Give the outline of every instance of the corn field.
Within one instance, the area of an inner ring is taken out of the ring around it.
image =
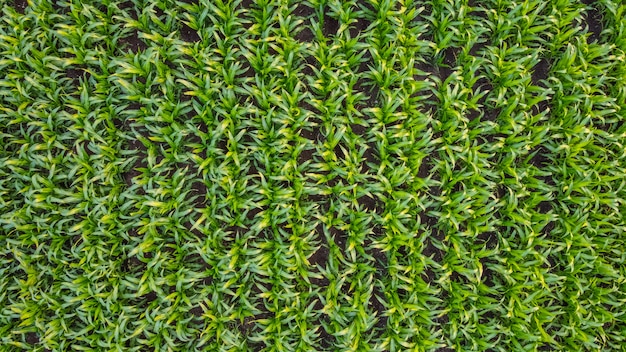
[[[0,351],[626,351],[626,5],[623,1],[525,0],[130,0],[0,0]]]

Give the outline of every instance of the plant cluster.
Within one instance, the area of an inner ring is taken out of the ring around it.
[[[460,351],[623,350],[626,345],[626,151],[626,5],[619,1],[529,0],[127,0],[0,0],[0,351],[261,351]]]

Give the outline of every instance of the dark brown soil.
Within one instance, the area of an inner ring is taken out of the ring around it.
[[[199,208],[205,208],[207,204],[206,195],[208,193],[207,188],[205,184],[201,182],[194,182],[191,187],[191,191],[188,195],[189,198],[193,200],[194,207]]]
[[[603,29],[602,19],[602,15],[594,6],[590,6],[586,12],[585,20],[587,21],[588,30],[590,34],[588,38],[588,43],[592,43],[600,41],[600,36]]]
[[[548,150],[544,147],[543,146],[539,146],[531,150],[529,154],[537,153],[530,159],[529,163],[534,166],[540,169],[541,169],[546,166],[549,162],[548,154]]]
[[[315,14],[315,10],[313,8],[302,2],[299,2],[294,11],[293,10],[293,14],[299,17],[301,17],[305,19],[309,19],[311,17]]]
[[[198,306],[193,308],[188,312],[191,314],[197,317],[199,317],[203,315],[204,313],[203,308]]]
[[[144,51],[148,48],[147,44],[140,39],[138,35],[138,31],[134,30],[132,34],[126,37],[119,39],[118,43],[121,49],[125,51],[129,49],[132,53],[136,53],[140,51]]]
[[[384,330],[387,326],[388,321],[388,317],[385,315],[386,311],[384,304],[382,304],[379,297],[384,297],[383,293],[377,288],[375,288],[371,297],[370,302],[370,308],[375,314],[378,320],[374,326],[380,330]]]
[[[443,64],[451,68],[455,67],[457,63],[457,59],[462,49],[458,47],[447,47],[443,52]],[[443,76],[441,80],[445,80]]]
[[[28,344],[35,345],[39,343],[40,341],[39,337],[36,333],[32,332],[30,332],[26,334],[26,341]]]
[[[154,301],[157,297],[157,293],[151,291],[146,294],[142,296],[142,300],[143,298],[147,304],[148,302],[148,304]]]
[[[133,185],[134,182],[133,179],[141,175],[143,173],[138,169],[142,168],[146,168],[148,166],[145,160],[147,153],[147,149],[140,140],[133,140],[129,141],[128,146],[128,150],[135,151],[137,155],[137,159],[133,166],[127,172],[123,173],[123,177],[126,183],[129,187]]]
[[[373,211],[377,209],[381,209],[383,207],[382,206],[379,202],[379,201],[374,198],[367,196],[361,196],[357,201],[361,208],[365,210],[366,211]]]
[[[431,257],[435,262],[439,263],[443,263],[444,255],[445,257],[445,252],[441,249],[436,246],[435,243],[440,243],[444,238],[444,233],[440,230],[435,228],[435,229],[431,228],[431,234],[425,241],[424,247],[421,254],[427,257]]]
[[[18,13],[23,14],[25,13],[25,10],[28,5],[28,4],[27,0],[14,0],[13,5],[14,8]]]
[[[181,23],[180,32],[181,39],[187,42],[191,42],[192,43],[201,41],[201,39],[197,32],[184,23]]]
[[[309,26],[305,26],[307,27],[298,28],[297,30],[297,34],[295,34],[294,39],[302,43],[313,42],[315,36]],[[311,74],[310,72],[307,76]]]
[[[371,21],[367,19],[363,18],[358,18],[356,22],[349,29],[350,34],[351,38],[354,38],[358,36],[361,32],[365,32],[370,25],[371,25]]]
[[[370,165],[376,165],[377,163],[378,158],[376,150],[377,150],[375,144],[370,142],[367,146],[363,152],[363,157],[364,161],[362,165],[363,165],[363,172],[367,172],[371,169]]]
[[[86,81],[91,76],[89,72],[82,67],[78,67],[80,68],[69,68],[65,70],[66,77],[70,78],[73,82],[74,84],[78,84],[81,78]]]
[[[337,34],[339,27],[339,21],[335,18],[325,15],[323,19],[323,27],[322,31],[324,35],[324,37],[329,38]]]
[[[548,100],[543,100],[531,107],[532,114],[534,115],[538,115],[541,113],[548,111],[550,108],[550,104]]]
[[[297,160],[299,165],[303,165],[305,163],[311,161],[313,161],[313,156],[315,153],[316,152],[312,149],[304,149],[299,155]]]
[[[328,262],[329,253],[329,249],[327,248],[325,244],[324,244],[309,258],[309,262],[312,266],[316,266],[318,265],[322,267],[323,268],[325,267],[327,262]]]
[[[470,56],[480,57],[485,54],[483,54],[482,50],[487,46],[488,42],[487,40],[483,40],[485,41],[480,41],[473,44],[473,45],[469,51]]]
[[[348,236],[346,232],[338,229],[332,226],[329,230],[331,236],[336,245],[340,247],[341,251],[345,251],[347,244]]]
[[[425,156],[422,160],[418,172],[417,176],[421,178],[425,179],[430,176],[432,169],[431,159],[429,156]],[[424,216],[426,216],[425,213]]]
[[[552,209],[552,205],[550,202],[546,201],[543,201],[539,203],[538,207],[539,213],[545,214],[549,213]]]
[[[534,68],[534,70],[531,76],[531,80],[533,85],[540,85],[541,81],[546,79],[548,78],[551,65],[551,63],[548,59],[544,58],[542,58],[539,62]]]
[[[327,332],[326,328],[321,324],[318,324],[319,340],[320,345],[325,351],[330,349],[335,343],[335,337]],[[328,317],[324,314],[323,313],[321,320],[320,318],[320,323],[324,321],[328,322]]]
[[[555,223],[552,221],[551,221],[542,229],[541,233],[543,234],[550,235],[554,229],[555,227]]]
[[[495,249],[498,244],[498,235],[494,232],[483,232],[477,236],[478,241],[484,245],[486,249]]]

